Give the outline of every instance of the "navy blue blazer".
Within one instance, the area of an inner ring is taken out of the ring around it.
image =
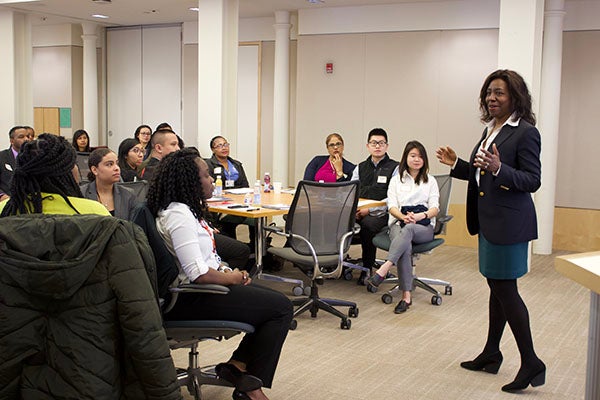
[[[10,187],[12,179],[14,169],[16,168],[16,160],[13,154],[11,146],[9,148],[0,152],[0,192],[5,194],[10,195]]]
[[[328,159],[330,155],[320,155],[316,156],[310,161],[305,170],[303,180],[314,181],[315,176],[318,171]],[[337,180],[338,182],[345,181],[349,181],[355,168],[355,164],[352,163],[343,158],[343,173],[347,175],[347,177],[343,177]]]
[[[471,154],[469,162],[459,159],[450,176],[468,181],[467,204],[466,204],[468,232],[472,235],[482,233],[487,240],[495,244],[512,244],[529,241],[537,238],[537,218],[531,194],[541,186],[541,166],[540,157],[541,143],[539,131],[532,125],[522,119],[517,126],[505,125],[494,140],[500,155],[501,167],[498,177],[486,171],[480,171],[480,182],[478,187],[475,177],[477,168],[472,165],[480,145],[487,135],[487,127]]]

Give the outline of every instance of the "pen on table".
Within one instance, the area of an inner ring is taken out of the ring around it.
[[[249,208],[244,211],[257,211],[261,209],[259,208]]]

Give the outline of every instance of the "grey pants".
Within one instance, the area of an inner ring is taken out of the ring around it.
[[[412,243],[423,243],[433,240],[433,228],[431,225],[425,226],[418,224],[408,224],[401,228],[399,225],[395,224],[389,228],[389,234],[391,241],[390,248],[388,254],[387,260],[397,266],[399,285],[402,291],[412,291],[412,281],[413,277],[411,257],[412,249]]]

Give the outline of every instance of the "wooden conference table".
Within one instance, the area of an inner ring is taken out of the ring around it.
[[[292,202],[294,195],[293,189],[285,189],[280,193],[273,192],[261,193],[261,206],[250,205],[244,208],[244,194],[239,194],[225,193],[222,201],[209,201],[209,211],[224,214],[256,219],[255,229],[256,233],[255,238],[256,274],[260,280],[262,273],[262,259],[264,255],[265,247],[265,232],[263,228],[270,217],[286,215]],[[357,209],[374,207],[386,205],[385,201],[380,201],[365,199],[359,199]]]

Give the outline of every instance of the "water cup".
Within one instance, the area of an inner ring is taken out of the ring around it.
[[[275,194],[280,194],[282,189],[282,182],[273,182],[273,189]]]

